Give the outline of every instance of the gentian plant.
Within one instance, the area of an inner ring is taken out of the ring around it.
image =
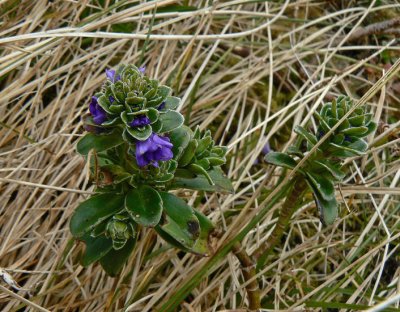
[[[259,261],[258,266],[262,265],[268,252],[278,243],[289,221],[295,210],[303,200],[303,196],[307,191],[311,190],[320,214],[321,222],[326,225],[332,224],[338,216],[338,203],[336,199],[334,185],[342,180],[345,176],[342,166],[344,160],[349,157],[362,155],[367,151],[368,145],[364,138],[376,129],[376,124],[372,119],[372,113],[367,112],[365,107],[358,107],[345,119],[341,123],[323,143],[318,146],[297,171],[293,179],[292,186],[280,211],[278,221],[268,242],[258,248],[254,254]],[[331,102],[324,104],[320,111],[315,113],[316,120],[318,125],[317,131],[313,133],[300,126],[296,126],[294,130],[298,135],[298,139],[294,145],[289,147],[286,153],[270,152],[264,157],[268,163],[290,169],[294,169],[302,158],[309,154],[322,137],[326,134],[338,123],[340,119],[352,109],[355,103],[348,97],[341,96]]]
[[[96,193],[78,206],[70,220],[70,230],[74,237],[85,242],[86,248],[81,261],[85,267],[98,260],[109,276],[117,275],[131,254],[143,227],[151,227],[166,241],[179,249],[201,255],[209,254],[208,239],[214,227],[207,217],[187,204],[184,200],[170,192],[181,188],[208,191],[232,191],[232,186],[219,167],[225,163],[226,147],[216,146],[209,131],[202,132],[198,127],[193,131],[185,125],[183,116],[176,110],[180,102],[179,98],[171,96],[171,88],[160,84],[158,80],[151,79],[144,74],[144,67],[138,68],[132,65],[122,65],[116,70],[106,70],[106,80],[100,91],[92,97],[89,106],[90,115],[85,119],[84,127],[89,133],[80,139],[77,145],[77,151],[88,159]]]

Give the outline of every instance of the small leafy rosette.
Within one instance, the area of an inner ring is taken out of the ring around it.
[[[181,102],[179,98],[170,96],[171,89],[145,76],[144,69],[129,65],[120,67],[117,71],[107,70],[107,79],[101,91],[92,98],[89,105],[90,116],[86,121],[86,129],[90,131],[77,144],[77,151],[89,159],[92,178],[96,185],[96,194],[80,204],[71,218],[70,229],[74,237],[85,242],[86,249],[81,262],[86,266],[98,260],[109,275],[116,276],[133,251],[136,241],[140,235],[141,228],[146,227],[154,228],[161,237],[172,245],[185,251],[201,255],[210,254],[208,240],[214,226],[208,218],[188,205],[185,201],[168,191],[183,188],[196,190],[233,192],[232,184],[219,167],[225,163],[226,148],[216,145],[209,131],[202,132],[197,128],[194,132],[184,125],[182,115],[175,110]]]
[[[367,150],[368,146],[366,142],[362,138],[366,137],[376,129],[376,123],[372,121],[373,113],[366,113],[366,106],[356,108],[349,117],[344,120],[334,132],[330,139],[323,143],[320,149],[327,150],[328,153],[334,157],[338,157],[342,158],[361,155]],[[315,114],[315,115],[319,122],[318,132],[317,137],[320,138],[332,128],[354,105],[353,101],[349,97],[341,96],[338,99],[324,105],[320,112]]]
[[[376,125],[372,120],[372,114],[366,112],[365,106],[357,109],[345,119],[328,139],[324,141],[308,159],[303,167],[299,169],[299,173],[304,176],[313,193],[316,204],[320,212],[321,221],[325,224],[332,224],[337,217],[338,213],[338,205],[335,195],[334,184],[341,181],[346,174],[341,170],[341,161],[345,158],[364,154],[369,146],[363,138],[370,134],[376,129]],[[300,126],[296,126],[294,130],[299,136],[299,138],[294,146],[289,146],[287,153],[270,152],[265,156],[266,162],[279,166],[292,169],[297,165],[299,159],[303,157],[305,152],[309,152],[316,144],[354,105],[352,101],[349,97],[340,96],[337,100],[324,104],[320,112],[315,113],[315,116],[318,121],[318,127],[317,134],[312,133]]]
[[[137,140],[144,141],[150,137],[152,133],[163,134],[179,127],[183,124],[184,118],[179,112],[175,111],[180,102],[180,98],[170,96],[171,88],[159,84],[158,80],[152,79],[144,75],[143,71],[132,65],[121,65],[116,72],[112,71],[107,72],[108,79],[103,86],[102,91],[95,94],[98,104],[107,116],[106,120],[101,120],[100,126],[107,129],[122,125],[123,131],[123,138],[128,142],[133,143]]]
[[[171,141],[175,143],[173,148],[174,158],[178,164],[173,183],[174,188],[180,187],[206,191],[223,191],[234,192],[229,180],[225,178],[220,168],[226,161],[226,156],[227,149],[223,146],[216,146],[210,131],[201,132],[198,126],[193,133],[187,126],[183,126],[171,132]]]

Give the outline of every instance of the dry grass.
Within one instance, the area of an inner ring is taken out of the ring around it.
[[[279,183],[279,172],[261,161],[260,151],[268,140],[274,150],[284,150],[294,138],[292,127],[300,123],[315,126],[311,114],[323,102],[343,93],[359,99],[369,90],[374,91],[367,102],[381,126],[369,139],[372,149],[365,156],[348,161],[349,175],[336,194],[341,202],[340,219],[331,227],[321,227],[312,198],[296,214],[278,252],[271,256],[260,275],[264,306],[272,310],[360,310],[367,306],[374,306],[400,294],[400,184],[399,157],[400,75],[385,78],[378,88],[371,88],[400,56],[400,47],[391,23],[381,24],[400,16],[400,1],[309,1],[305,0],[272,2],[235,0],[221,2],[160,0],[147,2],[127,1],[34,1],[0,0],[0,265],[24,290],[10,291],[6,283],[0,284],[0,306],[3,311],[114,311],[154,311],[197,271],[207,260],[166,248],[160,257],[151,253],[166,245],[151,231],[143,232],[133,256],[118,279],[108,278],[97,264],[85,269],[77,263],[83,246],[73,242],[67,224],[74,208],[91,191],[85,161],[74,151],[76,139],[83,133],[80,117],[87,111],[88,99],[104,80],[104,69],[122,63],[146,64],[148,74],[170,84],[183,100],[181,109],[192,125],[212,128],[215,140],[231,148],[227,172],[234,181],[235,195],[181,194],[206,214],[226,233],[219,241],[214,241],[214,248],[245,225],[258,210],[260,204]],[[180,307],[180,311],[219,311],[246,307],[245,293],[237,260],[230,255],[217,264]],[[248,252],[255,250],[259,243],[268,238],[279,205],[271,210],[260,224],[242,241]],[[192,6],[194,10],[179,12],[173,5]],[[395,297],[391,302],[391,309],[400,309]],[[374,23],[380,23],[379,31],[369,30]],[[196,195],[206,200],[196,200]]]

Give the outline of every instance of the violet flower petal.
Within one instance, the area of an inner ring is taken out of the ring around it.
[[[114,82],[115,70],[112,69],[108,70],[110,69],[106,69],[106,74],[107,78],[113,82]]]
[[[130,127],[142,127],[147,125],[151,123],[150,119],[145,115],[141,115],[136,117],[135,117],[133,121],[130,123],[129,124]]]
[[[170,142],[169,138],[160,136],[154,133],[145,141],[138,141],[136,144],[136,157],[138,165],[141,167],[151,164],[155,167],[159,167],[158,161],[167,161],[173,158],[173,154],[172,149],[173,146]]]
[[[107,114],[105,110],[98,104],[97,97],[93,96],[89,105],[89,110],[93,118],[94,123],[99,124],[101,124],[107,120]]]
[[[115,70],[111,69],[106,69],[106,75],[108,79],[114,83],[115,82],[120,80],[121,79],[120,75],[115,76],[116,72]]]

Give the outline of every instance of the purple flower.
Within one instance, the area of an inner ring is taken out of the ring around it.
[[[271,149],[269,143],[270,142],[267,142],[262,149],[262,150],[261,152],[265,155],[269,153],[270,151],[271,153]]]
[[[165,108],[166,104],[164,100],[157,108],[157,110],[161,110]]]
[[[129,126],[134,128],[135,127],[142,127],[147,125],[151,123],[150,119],[145,115],[141,115],[137,117],[130,123],[129,122]]]
[[[106,74],[107,78],[113,82],[113,83],[120,80],[121,79],[120,75],[115,76],[116,71],[112,69],[108,70],[107,68],[106,70]]]
[[[140,67],[139,70],[143,75],[145,73],[145,69],[146,69],[145,65],[144,65]]]
[[[94,123],[98,124],[102,124],[103,122],[107,120],[107,115],[103,108],[98,104],[97,97],[93,95],[89,106],[89,110],[93,118]]]
[[[173,154],[172,149],[173,146],[168,137],[163,137],[156,134],[152,133],[150,137],[144,141],[138,141],[136,144],[136,157],[138,165],[141,167],[151,164],[155,167],[158,167],[158,161],[167,161],[173,158]]]
[[[261,154],[265,155],[269,153],[270,151],[271,153],[271,149],[268,141],[263,147],[261,151]],[[256,165],[260,163],[259,159],[258,158],[254,160],[253,165]]]

